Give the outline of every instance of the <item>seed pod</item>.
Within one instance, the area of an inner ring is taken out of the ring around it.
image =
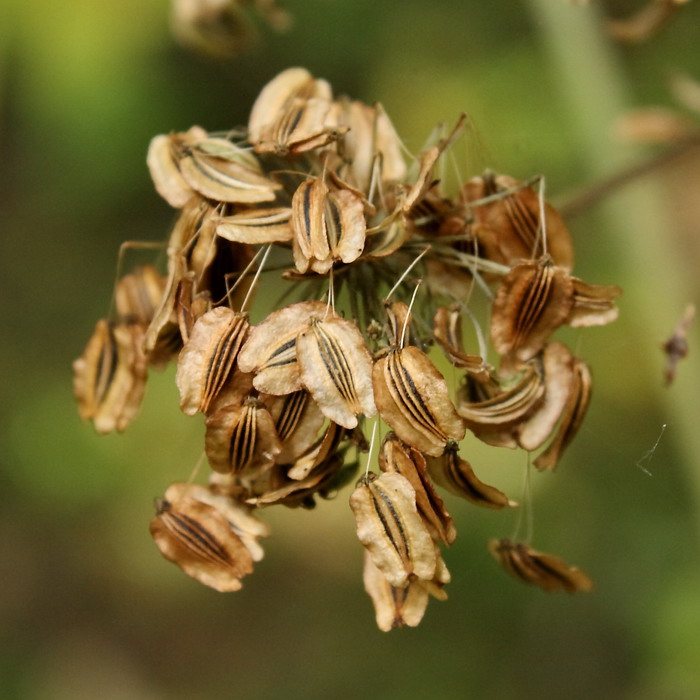
[[[212,469],[221,473],[261,472],[271,467],[281,448],[272,418],[262,402],[250,396],[240,405],[234,404],[222,407],[211,414],[206,422],[205,450]]]
[[[526,583],[533,584],[548,592],[557,592],[564,590],[569,593],[580,592],[590,592],[593,588],[593,584],[590,578],[582,571],[576,567],[570,566],[560,558],[553,555],[537,552],[524,543],[513,543],[506,538],[499,540],[490,540],[488,547],[493,557],[511,574]]]
[[[373,380],[376,406],[382,417],[402,441],[429,455],[440,456],[449,440],[459,441],[464,437],[465,427],[450,399],[446,382],[427,356],[415,346],[408,346],[402,349],[393,349],[374,363]]]
[[[328,306],[321,302],[300,302],[271,313],[259,324],[251,329],[249,336],[238,355],[238,364],[243,372],[255,372],[254,385],[260,392],[275,395],[283,395],[302,389],[296,350],[297,338],[309,325],[312,317],[322,318],[325,314]]]
[[[372,600],[375,612],[377,626],[382,631],[386,631],[406,625],[413,628],[418,625],[423,617],[428,605],[429,595],[422,581],[418,580],[410,581],[405,589],[397,588],[389,583],[384,575],[374,564],[371,556],[365,550],[363,579],[365,590]]]
[[[434,543],[416,508],[415,493],[409,482],[398,473],[385,473],[378,477],[372,473],[361,480],[350,498],[350,505],[357,522],[357,535],[371,556],[374,564],[383,574],[391,585],[397,588],[407,588],[411,576],[431,582],[435,576],[437,563]]]
[[[509,499],[504,493],[492,486],[486,484],[477,478],[470,464],[459,456],[457,446],[452,443],[440,458],[428,457],[427,464],[430,473],[437,483],[456,495],[460,496],[479,506],[495,509],[500,509],[508,506],[512,507],[518,504]]]
[[[253,568],[251,553],[223,515],[216,508],[188,497],[182,497],[173,505],[167,500],[157,500],[157,515],[150,523],[150,531],[158,548],[166,559],[176,564],[188,575],[204,584],[221,592],[237,591],[241,588],[240,578],[252,572]]]
[[[442,541],[449,545],[453,543],[457,534],[451,517],[442,500],[434,488],[427,472],[426,458],[417,450],[403,444],[394,433],[389,433],[385,438],[379,453],[379,466],[382,471],[399,473],[407,479],[415,491],[417,508],[429,528],[434,539]]]
[[[333,421],[349,429],[357,427],[357,415],[373,416],[376,412],[374,403],[371,377],[372,361],[360,332],[355,324],[339,317],[331,317],[324,321],[312,316],[309,322],[309,328],[299,335],[296,342],[296,350],[302,384],[307,388],[323,413]]]
[[[249,325],[246,313],[235,312],[227,307],[217,307],[200,317],[193,327],[192,334],[180,353],[176,377],[176,381],[181,397],[180,405],[184,413],[192,415],[199,411],[206,413],[229,376],[239,350],[245,338]]]
[[[147,157],[147,164],[153,181],[157,191],[172,207],[179,208],[184,207],[193,196],[193,190],[180,172],[179,163],[179,154],[184,143],[194,143],[207,137],[207,132],[199,127],[193,126],[186,133],[155,136],[150,142]]]
[[[474,178],[464,185],[463,198],[468,203],[502,193],[504,196],[480,205],[468,208],[474,219],[471,229],[478,239],[481,254],[488,259],[508,265],[524,259],[538,259],[546,252],[543,242],[542,219],[546,219],[547,251],[556,265],[569,271],[573,266],[573,249],[570,236],[562,217],[554,207],[545,202],[542,216],[539,193],[531,187],[520,187],[521,183],[506,175],[495,175],[487,173],[483,176]],[[519,187],[508,195],[504,193]]]
[[[261,561],[264,556],[264,551],[258,542],[258,538],[270,536],[270,530],[268,525],[253,515],[254,509],[231,497],[215,493],[211,489],[201,485],[186,483],[173,483],[166,491],[164,497],[166,501],[177,506],[183,498],[190,498],[210,506],[214,508],[223,515],[230,526],[249,551],[254,562]]]
[[[115,430],[123,432],[138,411],[144,394],[147,375],[147,361],[143,350],[144,326],[134,323],[113,325],[104,320],[100,320],[81,357],[73,362],[73,389],[81,418],[92,421],[98,434],[106,434]]]
[[[592,387],[592,379],[589,368],[583,361],[576,359],[573,366],[573,383],[562,417],[561,422],[551,443],[534,461],[535,466],[542,471],[547,470],[554,471],[563,452],[575,437],[585,417],[591,397]]]
[[[264,176],[259,163],[253,154],[224,139],[207,139],[185,144],[178,149],[178,166],[183,177],[193,190],[203,196],[216,202],[247,203],[272,202],[276,198],[275,191],[281,189],[281,185]]]

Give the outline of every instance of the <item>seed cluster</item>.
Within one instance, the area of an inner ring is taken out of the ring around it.
[[[436,172],[464,125],[463,117],[449,135],[438,131],[423,152],[408,165],[399,139],[383,108],[332,96],[329,84],[293,67],[266,84],[255,103],[246,129],[213,135],[198,127],[152,139],[147,160],[156,189],[180,213],[167,243],[167,274],[143,265],[117,281],[115,319],[99,321],[83,355],[74,364],[74,388],[81,416],[102,433],[124,430],[139,409],[149,368],[175,360],[182,412],[206,416],[205,452],[212,470],[208,485],[173,483],[159,502],[150,530],[161,553],[197,580],[220,591],[236,590],[264,554],[258,540],[270,533],[256,513],[270,505],[310,508],[354,479],[361,460],[368,464],[349,500],[365,551],[365,588],[372,599],[380,629],[419,624],[431,596],[443,600],[450,576],[439,547],[455,541],[456,527],[433,483],[479,506],[498,510],[518,505],[498,489],[481,481],[458,447],[468,430],[489,445],[539,452],[533,462],[539,470],[554,470],[585,416],[591,394],[591,371],[563,343],[549,341],[557,327],[602,325],[615,319],[618,287],[587,284],[572,275],[572,241],[560,215],[531,184],[491,173],[470,179],[453,198],[443,192]],[[558,558],[505,539],[488,545],[494,557],[512,574],[547,591],[588,591],[591,579]],[[462,376],[455,396],[428,353],[435,343]],[[252,324],[247,307],[257,297],[269,305],[271,288],[286,287],[284,296],[260,323]],[[379,447],[378,472],[371,471],[367,423],[389,427]],[[485,298],[490,310],[490,347],[474,310]],[[472,324],[472,349],[465,348],[464,322]]]

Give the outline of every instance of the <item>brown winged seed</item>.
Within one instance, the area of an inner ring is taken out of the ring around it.
[[[253,571],[253,559],[251,553],[225,516],[215,507],[186,496],[173,503],[166,499],[157,501],[157,514],[151,522],[150,530],[156,544],[165,558],[176,564],[187,574],[204,584],[221,592],[237,591],[241,588],[240,578]]]
[[[301,381],[326,416],[340,425],[350,429],[357,427],[357,415],[373,416],[376,412],[373,396],[372,381],[372,361],[361,334],[355,323],[335,316],[325,320],[315,317],[310,319],[308,328],[297,337],[296,350],[300,371]]]
[[[402,349],[392,349],[374,363],[373,380],[376,406],[383,419],[395,432],[402,441],[429,455],[440,456],[449,440],[459,441],[464,437],[465,427],[450,399],[447,383],[424,352],[414,346],[408,346]]]
[[[80,415],[83,419],[92,421],[98,433],[105,434],[115,430],[122,432],[137,413],[144,393],[147,376],[147,362],[143,350],[144,326],[136,323],[123,323],[115,325],[100,319],[81,357],[73,362],[73,389]]]
[[[435,577],[437,562],[434,543],[426,526],[417,511],[414,490],[406,478],[397,473],[385,473],[378,477],[371,473],[359,483],[350,498],[350,505],[356,518],[358,538],[368,551],[375,565],[383,574],[391,585],[397,588],[404,588],[409,584],[410,576],[430,582]]]
[[[238,364],[243,372],[255,372],[254,385],[259,391],[274,395],[283,395],[302,389],[296,350],[297,337],[309,326],[312,317],[323,318],[328,307],[323,302],[301,302],[273,312],[259,324],[251,329],[249,336],[238,355]]]
[[[576,567],[570,566],[560,558],[553,555],[542,553],[534,550],[524,543],[513,543],[505,538],[500,540],[490,540],[488,547],[493,557],[511,574],[526,583],[533,584],[548,592],[557,592],[564,590],[569,593],[580,592],[590,592],[593,588],[593,584],[590,578],[582,571]]]
[[[179,355],[176,379],[181,399],[180,405],[184,413],[192,415],[199,411],[206,413],[228,378],[249,326],[247,315],[239,312],[235,312],[227,307],[217,307],[202,315],[193,326],[192,334]]]

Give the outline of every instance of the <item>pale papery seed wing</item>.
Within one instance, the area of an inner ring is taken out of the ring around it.
[[[291,212],[290,207],[275,207],[273,208],[248,210],[220,218],[216,225],[216,235],[229,240],[253,245],[280,242],[289,242],[293,236],[290,222]]]
[[[176,508],[181,499],[190,498],[209,505],[222,514],[235,533],[241,540],[249,551],[254,562],[263,560],[264,552],[257,539],[270,536],[270,529],[268,525],[253,515],[254,508],[231,497],[215,493],[209,488],[199,484],[183,483],[174,483],[166,490],[164,498]]]
[[[408,346],[400,350],[394,350],[376,362],[373,373],[377,406],[383,419],[394,429],[400,439],[419,450],[434,456],[440,456],[449,440],[459,441],[464,437],[465,431],[464,423],[457,413],[449,397],[449,390],[444,379],[427,356],[415,346]]]
[[[323,260],[329,256],[330,250],[324,224],[324,206],[329,190],[321,178],[309,178],[298,187],[292,198],[292,207],[291,226],[295,240],[302,255],[308,260],[314,259]]]
[[[176,564],[188,575],[204,584],[221,592],[237,591],[241,588],[240,578],[253,571],[252,557],[246,546],[233,530],[223,515],[207,504],[186,497],[180,499],[176,507],[165,501],[159,502],[158,513],[150,525],[151,534],[158,548],[166,559]]]
[[[415,502],[415,493],[409,482],[401,474],[385,473],[375,479],[373,475],[362,480],[350,497],[350,504],[356,519],[358,537],[372,557],[374,563],[393,587],[404,588],[408,585],[410,575],[429,581],[434,578],[436,567],[435,548],[429,533],[418,513]]]
[[[341,443],[347,437],[348,431],[334,422],[330,422],[323,435],[289,466],[287,476],[291,479],[299,481],[307,478],[311,473],[338,454]]]
[[[227,307],[217,307],[200,317],[194,325],[191,336],[179,355],[176,381],[181,397],[180,405],[184,413],[192,415],[199,411],[207,413],[210,405],[224,385],[230,374],[238,352],[249,328],[247,315],[239,312],[235,312]]]
[[[279,74],[264,86],[252,108],[248,125],[248,138],[251,143],[259,142],[261,129],[276,120],[287,102],[296,95],[309,90],[313,85],[313,77],[305,68],[295,67],[286,70]]]
[[[411,581],[405,589],[396,588],[391,585],[379,569],[375,566],[369,553],[365,551],[363,579],[365,590],[370,597],[374,607],[377,626],[381,631],[385,631],[404,626],[414,627],[418,625],[423,617],[429,601],[429,596],[427,591],[420,581]]]
[[[297,337],[309,327],[311,318],[325,316],[327,305],[320,302],[301,302],[273,312],[259,324],[251,329],[250,333],[238,356],[238,365],[242,371],[255,373],[254,385],[261,392],[276,395],[283,395],[302,389],[296,352]]]
[[[283,464],[293,462],[303,454],[313,445],[324,422],[325,417],[314,400],[306,390],[300,390],[283,396],[261,395],[260,399],[267,407],[274,422],[281,444],[281,449],[276,458],[276,463]]]
[[[622,290],[614,285],[594,285],[588,284],[577,278],[573,278],[574,292],[573,306],[566,323],[573,327],[581,327],[605,325],[615,320],[618,316],[619,310],[614,304],[615,299],[621,295]]]
[[[545,390],[543,402],[533,415],[518,426],[518,443],[523,449],[531,451],[540,447],[552,433],[564,410],[569,396],[574,384],[573,364],[574,358],[566,346],[561,343],[549,343],[544,350],[543,357]]]
[[[357,425],[357,415],[373,416],[376,412],[371,381],[372,362],[360,331],[354,323],[338,317],[332,317],[327,320],[312,319],[309,328],[298,336],[297,343],[297,357],[300,369],[302,383],[311,394],[323,413],[334,422],[350,429]]]
[[[275,456],[279,453],[280,445],[271,416],[262,403],[256,399],[250,398],[245,400],[241,406],[235,405],[225,406],[209,416],[206,422],[205,450],[212,469],[219,472],[249,473],[267,469],[273,465]]]
[[[540,471],[547,470],[554,471],[563,452],[575,437],[585,417],[590,402],[592,391],[592,378],[588,366],[582,361],[577,359],[574,363],[574,381],[563,414],[561,422],[549,446],[535,459],[534,464]]]
[[[483,482],[476,476],[469,462],[459,456],[456,446],[447,449],[444,455],[438,458],[428,457],[427,462],[430,473],[438,484],[455,494],[477,505],[488,508],[497,509],[518,505],[498,489]]]
[[[427,466],[425,458],[420,452],[403,444],[394,433],[389,433],[385,438],[379,453],[379,466],[382,471],[399,473],[406,478],[414,489],[416,496],[416,503],[419,511],[432,532],[434,539],[439,539],[449,545],[453,543],[457,534],[451,517],[442,500],[434,488],[427,472]]]

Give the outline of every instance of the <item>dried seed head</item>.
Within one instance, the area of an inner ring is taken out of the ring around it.
[[[526,583],[533,584],[548,592],[557,592],[564,590],[569,593],[580,592],[590,592],[593,588],[593,584],[590,578],[582,571],[576,567],[569,566],[563,560],[556,556],[535,551],[523,543],[513,543],[505,538],[501,540],[490,540],[488,547],[493,557],[511,574]]]
[[[164,277],[160,275],[152,265],[145,265],[137,268],[131,273],[121,278],[117,284],[115,298],[117,313],[121,320],[136,322],[146,326],[150,323],[162,299],[166,281]]]
[[[231,241],[249,244],[262,244],[291,241],[292,233],[290,224],[291,208],[287,207],[274,207],[263,209],[253,209],[237,212],[229,216],[219,218],[216,223],[216,235]]]
[[[490,372],[482,356],[468,354],[464,351],[462,339],[461,314],[459,306],[455,305],[449,308],[442,306],[438,307],[433,320],[434,326],[433,330],[435,338],[443,349],[449,361],[456,367],[464,369],[478,381],[487,381],[490,376]]]
[[[592,390],[592,379],[589,367],[582,361],[575,358],[573,366],[573,381],[567,401],[563,411],[560,424],[549,446],[534,461],[535,466],[540,470],[547,470],[554,471],[563,452],[574,438],[584,419],[590,402]]]
[[[422,581],[418,580],[410,581],[406,588],[396,588],[389,583],[384,575],[375,565],[369,553],[365,550],[363,579],[365,590],[372,600],[375,612],[377,626],[381,631],[385,631],[404,626],[414,627],[418,625],[423,617],[428,605],[429,595]]]
[[[262,402],[250,396],[241,406],[233,404],[220,408],[211,414],[206,422],[205,449],[212,469],[224,473],[229,472],[240,473],[245,472],[249,474],[263,471],[270,468],[281,448],[272,418]]]

